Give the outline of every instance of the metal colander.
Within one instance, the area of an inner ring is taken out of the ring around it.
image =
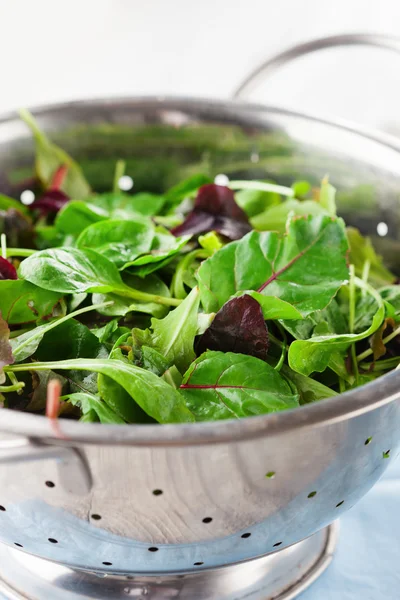
[[[0,424],[0,541],[21,551],[77,569],[113,575],[157,575],[203,571],[242,562],[287,548],[330,524],[367,492],[398,453],[400,424],[400,372],[396,371],[354,391],[291,411],[234,421],[185,425],[112,426],[61,421],[62,438],[56,437],[49,421],[42,417],[3,409]],[[398,269],[400,203],[400,145],[393,139],[280,109],[229,102],[152,98],[77,102],[33,111],[42,127],[81,162],[95,189],[109,188],[116,159],[125,157],[137,189],[160,191],[186,176],[199,171],[239,178],[271,178],[287,184],[299,177],[317,183],[327,171],[338,190],[338,208],[347,221],[374,235],[377,222],[385,221],[389,230],[387,238],[375,240],[388,265]],[[0,121],[0,189],[19,192],[32,164],[32,140],[15,114]],[[368,203],[360,191],[368,188]]]

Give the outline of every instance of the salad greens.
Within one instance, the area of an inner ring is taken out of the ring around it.
[[[196,174],[161,194],[148,193],[126,194],[118,184],[125,171],[125,162],[118,161],[109,193],[93,193],[78,163],[46,137],[27,110],[20,114],[33,133],[36,149],[36,174],[43,193],[29,206],[0,194],[0,401],[4,407],[45,414],[47,382],[56,377],[62,385],[60,416],[105,424],[146,423],[185,423],[245,417],[289,409],[328,398],[373,380],[400,364],[400,286],[375,251],[369,239],[336,215],[335,189],[325,177],[317,190],[304,180],[287,187],[271,181],[230,181],[226,186],[216,185],[206,175]]]

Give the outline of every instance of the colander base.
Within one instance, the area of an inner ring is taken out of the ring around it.
[[[305,540],[283,550],[255,560],[214,570],[201,570],[194,573],[149,577],[115,576],[77,571],[33,556],[0,544],[0,600],[107,600],[111,598],[115,600],[171,600],[175,598],[182,600],[292,600],[313,583],[331,562],[336,545],[337,525],[333,524]]]

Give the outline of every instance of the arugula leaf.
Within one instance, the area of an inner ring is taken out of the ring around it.
[[[101,254],[111,261],[119,268],[123,268],[126,263],[133,261],[139,256],[150,251],[154,236],[154,228],[149,224],[133,221],[115,220],[100,221],[86,228],[80,235],[77,241],[77,247],[81,249],[90,248]]]
[[[37,176],[46,188],[50,185],[54,174],[60,166],[65,165],[69,168],[63,186],[63,191],[73,198],[80,199],[88,197],[91,193],[91,189],[77,163],[63,150],[51,142],[47,137],[40,129],[34,117],[25,109],[20,109],[20,118],[26,123],[31,130],[36,144],[36,157],[35,164]]]
[[[153,348],[144,345],[141,349],[142,357],[142,361],[143,367],[147,370],[156,374],[156,375],[161,376],[167,371],[170,366],[169,361],[161,354]]]
[[[195,357],[193,346],[197,328],[197,315],[200,301],[200,297],[198,288],[194,288],[184,301],[177,308],[172,311],[162,320],[152,319],[151,324],[153,331],[150,344],[146,344],[156,349],[159,353],[163,355],[170,365],[175,364],[182,373]]]
[[[336,201],[335,199],[336,195],[336,190],[329,182],[327,178],[322,181],[319,193],[319,205],[329,213],[333,215],[337,215]]]
[[[62,293],[45,290],[19,278],[18,280],[0,280],[0,310],[7,322],[11,325],[34,322],[38,319],[47,318],[54,315],[55,308],[62,297]]]
[[[97,396],[86,393],[76,393],[68,395],[68,401],[75,406],[79,406],[84,416],[93,411],[94,411],[97,416],[100,423],[107,424],[125,424],[125,421]]]
[[[324,216],[295,219],[290,221],[287,234],[283,237],[274,232],[251,232],[241,240],[227,245],[201,264],[197,275],[203,306],[206,312],[216,312],[236,291],[255,290],[266,296],[275,296],[294,305],[304,316],[327,305],[343,283],[348,277],[348,268],[346,263],[347,243],[344,227],[342,220]]]
[[[350,247],[349,262],[355,266],[355,271],[358,276],[362,276],[366,261],[369,265],[369,275],[368,279],[371,284],[378,287],[393,283],[396,278],[389,270],[385,268],[381,257],[377,255],[373,247],[370,238],[362,236],[358,229],[351,227],[347,227],[347,235]]]
[[[318,401],[338,395],[335,391],[323,384],[309,377],[303,375],[294,371],[284,364],[281,371],[283,375],[293,383],[299,395],[300,404],[302,405]]]
[[[341,310],[336,298],[334,298],[323,310],[317,311],[312,313],[302,320],[289,320],[283,318],[282,323],[283,327],[296,339],[306,340],[316,334],[324,332],[330,334],[345,334],[348,330],[348,324]],[[371,320],[376,311],[376,304],[372,297],[373,310]],[[369,326],[369,321],[367,326]]]
[[[13,356],[9,338],[10,332],[9,328],[6,321],[2,317],[0,312],[0,384],[4,382],[5,378],[3,373],[3,369],[6,365],[10,365],[15,361]]]
[[[214,184],[208,184],[202,186],[198,191],[193,209],[186,217],[184,222],[171,230],[175,236],[180,236],[186,234],[196,235],[212,231],[216,231],[227,239],[234,240],[240,239],[247,233],[252,230],[245,212],[236,204],[233,191],[227,187]]]
[[[289,366],[295,371],[307,376],[314,372],[323,372],[328,366],[332,355],[337,352],[343,353],[354,343],[368,337],[374,333],[382,323],[385,313],[385,308],[382,297],[370,286],[357,278],[355,280],[358,287],[365,290],[374,297],[378,308],[368,329],[359,334],[325,335],[321,335],[313,337],[307,340],[296,340],[290,345],[288,357],[289,359]]]
[[[201,354],[207,350],[238,353],[257,357],[262,360],[266,359],[269,343],[268,331],[260,304],[249,295],[233,298],[226,303],[215,316],[214,320],[198,341],[196,345],[196,354]]]
[[[72,369],[96,372],[106,376],[113,380],[126,390],[131,397],[146,413],[160,423],[194,422],[194,416],[185,405],[181,395],[164,381],[152,373],[134,365],[116,359],[76,359],[61,361],[41,362],[8,366],[7,369],[16,372],[31,370],[39,371],[48,370],[68,370]],[[124,418],[116,406],[108,405]]]
[[[237,418],[263,414],[291,408],[298,406],[298,396],[294,394],[288,384],[272,366],[257,358],[240,354],[215,352],[208,351],[194,361],[184,376],[180,390],[186,401],[187,406],[195,415],[197,421],[215,420]]]

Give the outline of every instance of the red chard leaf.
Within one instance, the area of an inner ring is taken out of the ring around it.
[[[5,377],[2,372],[2,368],[14,362],[11,346],[9,342],[9,337],[10,331],[7,323],[2,317],[0,312],[0,384],[4,381]]]
[[[1,257],[0,258],[0,280],[14,280],[18,279],[17,271],[16,270],[14,266],[7,260]]]
[[[262,360],[266,359],[269,343],[268,330],[265,322],[260,304],[249,295],[245,295],[231,299],[219,310],[210,326],[200,338],[196,346],[196,353],[200,355],[207,350],[238,353],[253,356]]]
[[[248,233],[252,228],[245,213],[237,204],[235,200],[233,191],[227,187],[214,184],[207,184],[199,188],[193,209],[187,216],[184,222],[170,231],[176,236],[180,236],[186,234],[198,235],[211,231],[215,231],[230,240],[238,240]]]

